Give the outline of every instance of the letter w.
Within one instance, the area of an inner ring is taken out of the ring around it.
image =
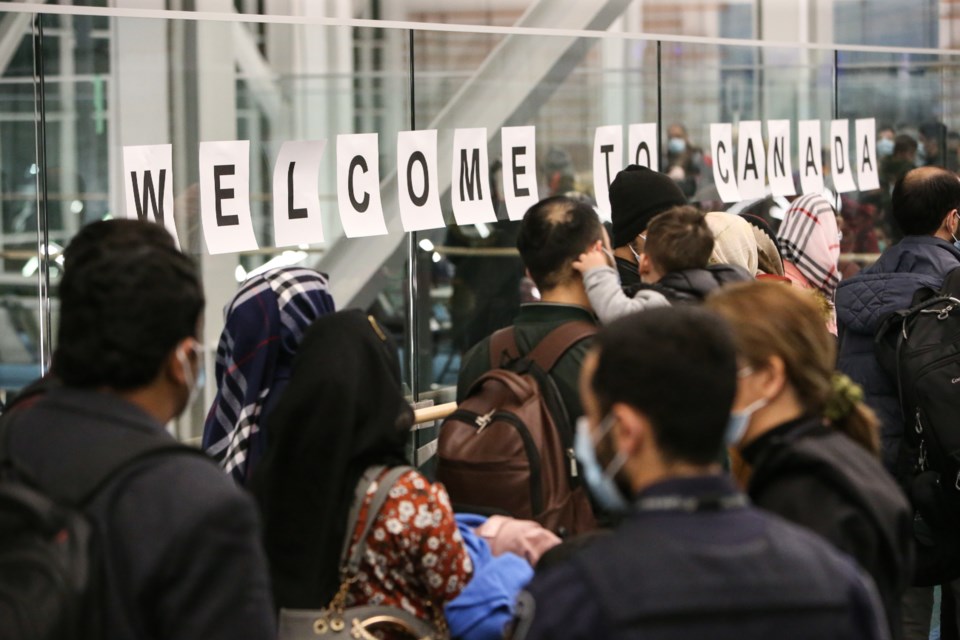
[[[136,172],[131,172],[131,176],[134,199],[138,217],[141,220],[147,220],[147,205],[149,201],[156,222],[162,225],[164,224],[163,198],[165,186],[166,169],[160,170],[158,195],[155,191],[151,171],[145,171],[144,180],[143,197],[141,198]]]

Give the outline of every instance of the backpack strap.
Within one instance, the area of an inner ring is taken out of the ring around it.
[[[546,372],[551,371],[561,357],[580,341],[596,334],[599,328],[590,322],[582,321],[562,323],[546,335],[533,349],[524,356]],[[511,326],[492,333],[489,347],[491,368],[502,368],[505,362],[514,361],[522,357],[517,346],[515,328]]]
[[[347,576],[355,575],[359,570],[366,548],[366,541],[379,513],[387,499],[390,490],[400,477],[414,469],[408,466],[399,466],[391,468],[379,481],[376,491],[371,502],[361,535],[357,542],[352,554],[348,554],[350,546],[364,500],[370,485],[375,482],[386,467],[380,466],[375,466],[367,469],[361,478],[355,490],[354,498],[349,515],[347,532],[341,555],[342,569]]]
[[[526,357],[538,366],[545,372],[550,372],[562,356],[579,342],[596,334],[598,330],[597,326],[589,322],[583,321],[577,321],[562,324],[544,337]]]
[[[57,481],[48,483],[55,486],[41,486],[29,471],[17,462],[11,451],[10,440],[15,429],[20,428],[17,422],[20,412],[19,408],[0,415],[0,468],[4,468],[28,483],[41,489],[60,502],[82,507],[90,501],[106,486],[137,463],[158,455],[172,453],[200,456],[212,462],[210,458],[202,452],[177,442],[155,435],[132,429],[116,428],[94,446],[85,449],[82,455],[70,456],[69,466],[59,469]]]

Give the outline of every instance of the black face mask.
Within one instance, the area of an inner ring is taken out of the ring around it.
[[[641,279],[638,268],[638,265],[630,261],[616,256],[616,263],[622,286],[627,287],[641,283]]]

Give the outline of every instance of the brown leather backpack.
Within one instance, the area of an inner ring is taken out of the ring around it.
[[[457,510],[484,513],[503,513],[517,518],[534,520],[561,535],[574,534],[593,529],[596,524],[585,487],[581,481],[573,448],[574,428],[555,383],[548,374],[563,354],[580,341],[595,334],[598,327],[587,322],[571,322],[554,329],[527,355],[520,357],[513,326],[494,333],[490,340],[491,369],[476,380],[458,409],[442,423],[439,435],[437,479],[444,484]]]

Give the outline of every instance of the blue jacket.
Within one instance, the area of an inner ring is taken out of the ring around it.
[[[837,368],[863,387],[867,404],[876,412],[881,421],[882,460],[889,471],[894,470],[903,428],[903,422],[895,380],[882,369],[874,354],[874,336],[881,321],[887,314],[910,306],[915,292],[922,287],[939,288],[946,274],[960,265],[960,252],[948,242],[931,236],[907,236],[896,245],[886,250],[875,264],[838,286],[836,303],[840,344]]]
[[[461,640],[498,640],[503,637],[503,631],[513,616],[513,604],[517,595],[533,576],[533,569],[524,559],[512,553],[507,553],[494,557],[486,541],[473,531],[485,522],[485,517],[472,514],[456,514],[456,520],[466,548],[473,564],[474,572],[470,582],[457,597],[446,604],[445,611],[451,637]]]
[[[738,495],[730,480],[717,476],[671,478],[645,489],[637,499],[698,499],[701,509],[654,507],[630,513],[613,533],[577,552],[570,560],[539,573],[518,598],[514,640],[588,640],[602,638],[610,640],[704,638],[715,640],[808,640],[816,637],[837,640],[879,640],[888,638],[885,619],[871,580],[862,574],[852,560],[838,552],[817,535],[750,506],[719,507],[720,501]]]

